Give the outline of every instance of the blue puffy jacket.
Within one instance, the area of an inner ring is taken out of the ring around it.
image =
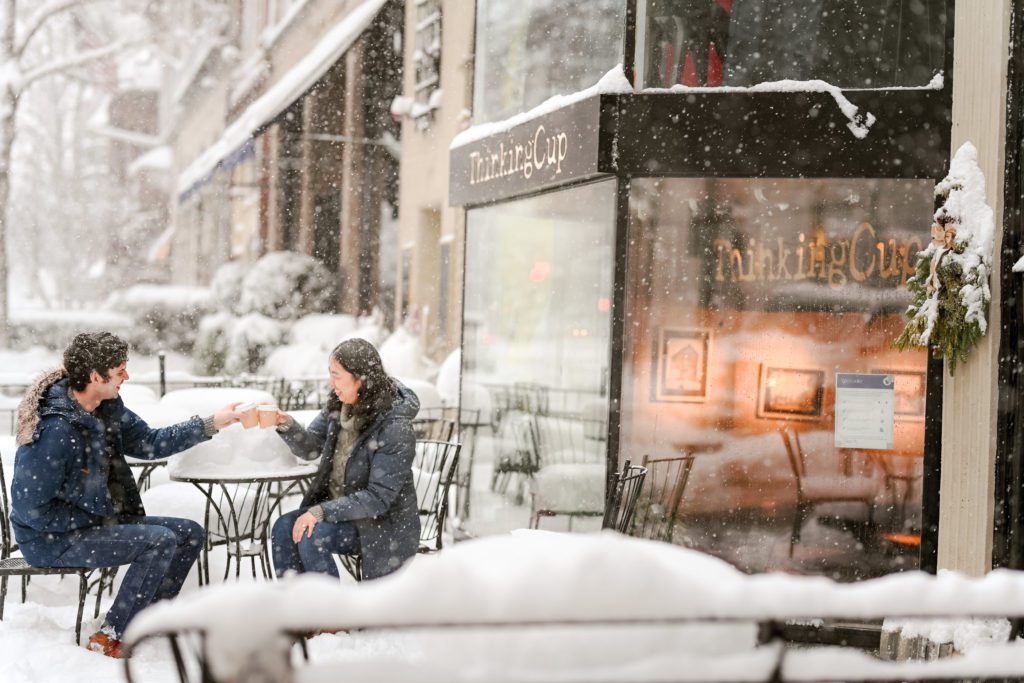
[[[345,493],[341,497],[330,499],[329,481],[339,429],[338,414],[325,408],[305,430],[297,424],[280,434],[296,456],[306,460],[322,457],[317,474],[302,501],[302,508],[320,504],[324,512],[324,520],[330,523],[349,521],[357,526],[361,550],[363,578],[372,579],[393,572],[416,553],[419,547],[420,523],[412,471],[415,454],[415,435],[411,421],[419,409],[419,401],[414,392],[397,382],[399,394],[391,409],[381,415],[358,436],[345,467]]]
[[[186,449],[205,440],[202,418],[196,416],[180,424],[153,430],[137,415],[125,407],[120,398],[103,401],[92,416],[69,396],[67,378],[51,381],[62,374],[51,373],[29,390],[19,412],[19,436],[12,483],[12,528],[26,561],[35,566],[50,566],[70,545],[72,531],[108,522],[117,515],[140,516],[145,513],[134,477],[125,460],[125,455],[148,460],[166,457]],[[31,413],[35,399],[39,402],[35,415]]]

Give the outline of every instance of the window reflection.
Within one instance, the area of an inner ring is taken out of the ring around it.
[[[590,87],[617,64],[621,63],[626,0],[589,0],[582,2],[570,0],[478,0],[476,49],[474,123],[500,120],[535,107],[554,95],[571,93]]]
[[[490,429],[480,432],[471,477],[474,482],[467,527],[474,534],[501,532],[531,524],[546,529],[598,529],[604,511],[607,434],[610,305],[615,217],[616,181],[607,181],[467,212],[467,226],[462,393],[462,408],[480,411]]]
[[[916,180],[653,179],[632,181],[623,391],[622,460],[689,458],[689,470],[676,463],[660,484],[660,499],[675,500],[675,514],[658,528],[660,537],[714,553],[751,572],[777,569],[858,578],[916,566],[924,431],[925,353],[896,352],[891,345],[901,329],[908,298],[904,286],[926,241],[933,183]],[[894,448],[885,451],[834,447],[836,372],[892,374],[897,388]],[[639,510],[640,521],[652,511]]]
[[[639,44],[638,62],[643,65],[645,87],[702,86],[747,86],[766,81],[823,79],[838,86],[852,88],[926,85],[943,67],[945,20],[945,0],[729,0],[641,0],[641,19],[647,30]]]

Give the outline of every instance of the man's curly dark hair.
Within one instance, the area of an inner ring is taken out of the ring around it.
[[[114,334],[107,332],[77,334],[64,351],[63,360],[64,367],[68,375],[71,389],[82,392],[89,383],[91,371],[96,371],[104,380],[109,379],[109,371],[128,361],[128,344]]]

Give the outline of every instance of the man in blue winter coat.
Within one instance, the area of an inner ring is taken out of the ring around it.
[[[64,367],[41,376],[28,390],[18,410],[17,449],[12,485],[12,528],[26,562],[34,566],[99,568],[130,565],[101,630],[91,636],[88,648],[116,658],[121,656],[120,640],[131,618],[154,601],[176,596],[202,548],[205,533],[200,525],[188,519],[147,516],[125,455],[148,460],[167,457],[208,439],[217,431],[241,419],[233,404],[204,419],[198,416],[163,429],[152,429],[138,416],[124,406],[119,394],[121,384],[127,380],[127,344],[112,333],[78,334],[64,352]]]

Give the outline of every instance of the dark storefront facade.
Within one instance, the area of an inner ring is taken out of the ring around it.
[[[497,0],[478,1],[475,124],[497,121],[528,111],[556,94],[582,91],[622,63],[637,92],[596,92],[474,139],[457,140],[451,155],[451,202],[467,210],[463,339],[462,402],[490,413],[494,436],[477,453],[473,476],[489,478],[497,511],[476,505],[465,522],[482,533],[505,530],[535,517],[541,529],[598,526],[609,482],[625,460],[653,459],[651,472],[671,495],[637,514],[648,535],[713,553],[748,571],[784,570],[855,579],[934,564],[942,366],[924,353],[893,350],[909,299],[905,285],[929,236],[934,187],[948,166],[951,116],[952,3],[942,0],[863,2],[601,0],[587,3],[527,2],[513,14]],[[894,422],[885,448],[838,447],[835,438],[837,374],[884,375],[894,383]],[[787,79],[799,81],[755,92],[727,88]],[[845,89],[838,98],[814,78]]]

